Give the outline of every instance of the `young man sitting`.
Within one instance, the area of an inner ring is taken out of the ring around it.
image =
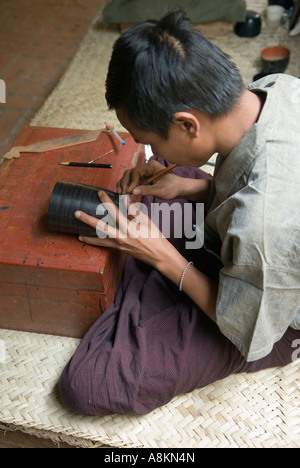
[[[113,413],[144,414],[168,402],[176,395],[191,391],[234,373],[257,371],[269,367],[285,365],[292,361],[295,340],[300,340],[300,141],[299,80],[286,75],[271,75],[245,88],[236,67],[226,55],[189,24],[180,10],[158,21],[149,21],[136,25],[121,36],[115,44],[107,76],[106,97],[110,108],[115,109],[120,122],[138,142],[151,145],[155,157],[148,164],[126,172],[116,188],[119,194],[130,193],[143,195],[143,203],[150,209],[153,204],[191,204],[195,210],[198,203],[205,203],[204,248],[187,249],[185,239],[177,239],[173,231],[167,239],[146,213],[137,213],[130,204],[132,223],[112,207],[106,193],[100,194],[100,199],[116,219],[116,227],[109,226],[79,211],[74,216],[106,234],[97,238],[79,238],[81,242],[118,249],[129,255],[115,302],[108,308],[87,333],[62,375],[60,389],[63,403],[73,410],[84,414],[103,415]],[[215,152],[219,153],[213,180],[199,169]],[[147,185],[147,179],[169,163],[176,163],[176,170]],[[141,235],[136,235],[138,223]]]

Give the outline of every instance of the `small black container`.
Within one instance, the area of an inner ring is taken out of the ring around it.
[[[99,219],[101,219],[109,214],[101,203],[98,196],[98,191],[101,190],[107,193],[110,197],[115,205],[119,208],[119,195],[109,190],[81,184],[59,181],[55,186],[51,196],[48,212],[48,227],[53,230],[66,233],[93,237],[97,236],[96,230],[84,223],[78,220],[74,217],[74,213],[77,209]]]
[[[261,18],[259,14],[253,11],[247,11],[246,18],[245,22],[237,22],[235,25],[234,30],[237,35],[241,37],[255,37],[259,35],[261,31]]]

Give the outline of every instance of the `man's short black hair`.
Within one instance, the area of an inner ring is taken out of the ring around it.
[[[176,112],[197,109],[205,113],[212,119],[228,114],[235,106],[240,98],[244,86],[240,74],[230,58],[192,26],[183,11],[177,11],[167,15],[159,21],[151,20],[135,25],[120,36],[114,45],[106,82],[106,99],[110,109],[124,108],[132,123],[141,130],[152,131],[164,138],[168,137],[168,128]]]

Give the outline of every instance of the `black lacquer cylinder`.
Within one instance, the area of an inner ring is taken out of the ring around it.
[[[51,230],[72,234],[95,237],[97,236],[96,230],[75,218],[74,214],[76,210],[82,211],[96,218],[101,219],[108,216],[108,214],[98,197],[98,191],[101,190],[107,193],[110,197],[115,205],[119,208],[119,197],[117,193],[101,188],[81,184],[59,181],[55,186],[50,199],[48,214],[48,225]]]

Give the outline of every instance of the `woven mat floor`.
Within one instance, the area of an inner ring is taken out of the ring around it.
[[[57,442],[62,441],[78,447],[100,447],[104,445],[115,447],[172,448],[214,448],[285,447],[300,448],[300,427],[299,400],[300,396],[299,375],[299,362],[295,362],[285,368],[268,370],[253,374],[232,376],[207,387],[175,398],[167,405],[141,417],[116,415],[104,417],[94,417],[75,415],[67,410],[61,405],[57,391],[57,383],[64,366],[77,347],[79,340],[52,336],[5,330],[0,330],[1,360],[0,387],[0,420],[2,424],[40,437],[49,438]]]
[[[104,120],[110,122],[120,131],[124,130],[116,118],[114,112],[108,111],[105,99],[105,84],[107,69],[111,54],[113,44],[119,36],[119,31],[107,29],[101,24],[101,17],[95,19],[84,39],[74,59],[58,85],[32,120],[31,125],[38,125],[74,128],[95,129],[103,127]],[[254,38],[242,38],[235,35],[225,38],[217,38],[212,41],[230,55],[240,70],[245,84],[251,83],[255,74],[261,72],[260,52],[267,46],[280,45],[288,47],[292,53],[286,73],[300,78],[300,36],[290,37],[287,31],[281,27],[276,30],[268,29],[264,20],[264,12],[268,0],[247,0],[247,9],[256,11],[261,14],[263,22],[262,31],[260,35]]]
[[[78,346],[79,340],[54,336],[4,330],[0,330],[0,428],[17,429],[36,436],[69,443],[74,446],[92,448],[107,445],[115,447],[176,448],[222,448],[279,447],[300,448],[300,383],[299,360],[284,368],[271,369],[254,374],[234,375],[194,392],[176,397],[169,404],[154,411],[149,415],[140,417],[116,415],[96,418],[77,415],[66,410],[61,404],[57,390],[57,383],[63,368]],[[99,20],[95,19],[75,57],[59,84],[30,124],[37,125],[68,128],[102,128],[104,121],[110,122],[122,131],[112,112],[107,111],[104,95],[106,71],[113,43],[118,36],[118,32],[101,28]],[[232,55],[241,69],[246,82],[252,81],[252,75],[258,72],[257,57],[262,47],[286,40],[293,52],[289,73],[300,76],[299,63],[295,58],[300,50],[298,37],[294,43],[281,32],[263,34],[251,41],[235,37],[215,41],[226,51]],[[248,0],[248,6],[257,11],[265,5],[265,0]]]

